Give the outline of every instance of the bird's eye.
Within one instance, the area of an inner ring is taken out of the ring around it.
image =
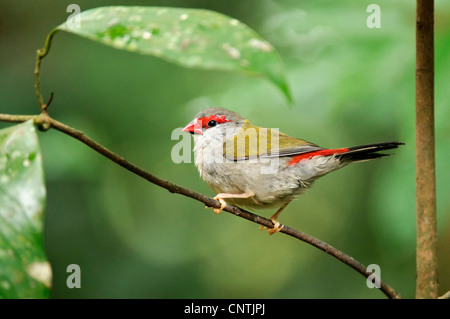
[[[217,121],[213,120],[211,120],[207,123],[208,127],[213,127],[217,125],[218,124]]]

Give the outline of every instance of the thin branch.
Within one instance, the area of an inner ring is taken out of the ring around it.
[[[45,111],[51,101],[52,95],[50,98],[49,103],[45,104],[41,93],[40,86],[40,67],[42,59],[48,54],[50,47],[52,38],[57,31],[58,30],[54,30],[47,36],[45,44],[43,49],[38,49],[37,52],[35,66],[34,74],[35,78],[35,91],[36,95],[41,111]]]
[[[44,107],[44,111],[48,111],[47,110],[53,99],[54,93],[55,92],[51,92],[49,100],[48,99],[47,103],[45,103]]]
[[[209,197],[166,180],[161,179],[128,161],[124,158],[113,152],[94,140],[90,138],[82,132],[71,127],[52,118],[46,112],[40,115],[18,115],[0,114],[0,121],[21,122],[28,120],[33,119],[36,124],[47,125],[80,141],[102,155],[128,170],[152,183],[168,190],[169,192],[183,195],[201,202],[207,206],[218,208],[221,206],[219,202]],[[298,239],[315,247],[329,254],[354,269],[367,278],[372,275],[365,266],[351,257],[332,246],[318,239],[290,227],[283,225],[281,232]],[[237,207],[228,205],[223,210],[268,228],[272,228],[274,225],[270,220]],[[399,293],[387,284],[380,280],[380,290],[388,297],[392,299],[397,299],[401,298]]]
[[[38,120],[36,119],[40,116],[38,115],[20,115],[4,114],[0,114],[0,121],[9,122],[24,122],[30,120]],[[37,124],[36,121],[35,124]]]
[[[44,103],[42,95],[40,89],[40,67],[41,61],[43,57],[43,49],[38,49],[37,52],[35,68],[34,72],[35,78],[35,90],[38,103],[42,111],[44,104]]]

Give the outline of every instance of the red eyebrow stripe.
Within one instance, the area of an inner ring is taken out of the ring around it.
[[[206,128],[208,122],[212,120],[214,120],[219,124],[221,124],[227,122],[232,122],[231,120],[227,120],[225,115],[220,116],[216,115],[210,115],[212,116],[204,117],[197,120],[201,122],[203,128]]]
[[[328,149],[310,152],[298,155],[293,157],[287,164],[293,166],[297,164],[302,160],[307,159],[311,159],[312,157],[319,156],[328,156],[336,154],[340,154],[349,151],[349,149],[347,148],[341,148],[337,149]]]

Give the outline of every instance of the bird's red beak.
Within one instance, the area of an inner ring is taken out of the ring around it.
[[[183,128],[183,129],[184,132],[188,132],[192,134],[198,134],[203,135],[202,126],[202,121],[198,119],[195,119],[192,121]]]

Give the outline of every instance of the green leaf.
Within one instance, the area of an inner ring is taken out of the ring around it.
[[[70,32],[120,49],[158,57],[185,67],[194,68],[241,72],[250,75],[265,76],[281,89],[288,100],[292,102],[292,97],[284,76],[281,59],[272,45],[247,26],[237,20],[216,12],[200,9],[171,8],[167,7],[111,6],[91,9],[80,13],[73,19],[79,19],[79,24],[74,20],[67,21],[55,29]]]
[[[51,268],[46,259],[43,247],[43,211],[46,192],[44,182],[41,158],[37,137],[32,120],[0,131],[0,298],[46,298],[49,294],[49,287],[51,283]]]

